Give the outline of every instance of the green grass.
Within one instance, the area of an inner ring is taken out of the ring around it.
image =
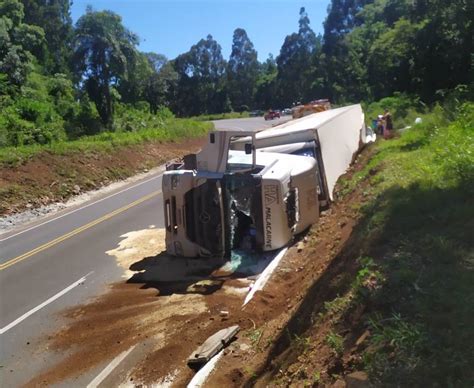
[[[359,268],[357,273],[354,279],[349,280],[349,276],[343,277],[340,285],[347,290],[341,295],[337,295],[333,300],[324,301],[322,311],[318,314],[319,320],[329,319],[334,323],[340,320],[342,316],[346,313],[348,309],[356,303],[360,303],[360,298],[373,291],[381,287],[385,280],[384,275],[380,272],[380,268],[371,257],[360,257],[357,261]],[[345,287],[345,283],[347,283],[350,282],[349,287]]]
[[[396,383],[401,386],[472,386],[474,375],[471,367],[474,363],[474,257],[474,103],[467,103],[457,112],[456,120],[449,122],[439,106],[430,114],[425,115],[423,123],[403,133],[400,138],[379,142],[376,146],[376,154],[364,169],[356,175],[354,181],[344,183],[344,194],[351,191],[365,178],[370,181],[370,198],[362,209],[363,217],[357,231],[364,251],[372,256],[377,287],[364,295],[364,302],[371,307],[367,323],[372,333],[369,347],[364,356],[365,367],[375,383],[383,385]],[[358,272],[359,283],[374,277]]]
[[[343,337],[336,333],[332,331],[330,331],[326,336],[326,342],[331,349],[337,354],[335,355],[340,355],[343,353],[344,347],[344,341]]]
[[[252,347],[257,348],[255,349],[260,350],[258,347],[258,345],[263,334],[263,329],[259,328],[249,331],[246,335],[249,340],[250,340]]]
[[[438,106],[422,114],[423,123],[405,131],[399,137],[389,140],[379,140],[366,155],[372,159],[349,180],[338,182],[341,211],[348,207],[358,213],[357,223],[339,252],[335,252],[330,264],[311,286],[296,312],[287,324],[282,335],[276,338],[262,371],[273,370],[277,386],[279,369],[290,373],[294,366],[312,363],[313,350],[307,357],[294,340],[323,335],[326,343],[343,364],[335,373],[330,372],[335,360],[331,357],[323,366],[329,368],[330,378],[322,377],[324,385],[331,385],[337,373],[347,374],[354,370],[366,370],[373,386],[425,387],[474,387],[474,234],[474,103],[470,102],[449,113]],[[310,245],[318,237],[310,236]],[[279,360],[279,366],[273,367],[274,360]]]
[[[308,350],[311,346],[311,337],[302,337],[295,334],[292,339],[293,342],[295,347],[302,353]]]
[[[325,303],[318,319],[330,319],[336,327],[347,318],[357,305],[364,304],[367,312],[363,319],[371,334],[362,357],[362,366],[369,374],[371,381],[379,386],[474,386],[474,324],[474,156],[474,103],[465,103],[455,114],[445,111],[439,106],[422,115],[423,123],[403,132],[400,137],[388,141],[380,140],[374,147],[372,157],[364,168],[351,178],[340,183],[338,196],[343,198],[363,184],[365,195],[362,206],[357,207],[363,217],[353,232],[354,239],[358,241],[358,251],[364,256],[358,261],[359,269],[346,291]],[[337,355],[341,353],[342,339],[332,330],[325,339]]]
[[[205,122],[199,122],[188,119],[178,119],[170,118],[159,123],[154,127],[141,129],[136,131],[128,132],[104,132],[97,135],[83,137],[77,140],[57,142],[45,145],[34,145],[15,147],[8,147],[0,148],[0,164],[8,166],[16,165],[42,152],[48,152],[61,155],[72,153],[97,152],[110,152],[121,147],[141,144],[152,141],[160,141],[167,142],[202,136],[212,128],[212,124]]]
[[[191,117],[192,120],[203,121],[219,120],[224,119],[249,118],[249,112],[241,112],[243,113],[235,112],[228,112],[230,113],[209,114]]]

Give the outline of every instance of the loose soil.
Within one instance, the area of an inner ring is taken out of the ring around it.
[[[299,238],[299,242],[290,248],[266,286],[242,310],[242,302],[256,276],[242,271],[230,271],[217,260],[180,259],[169,257],[158,249],[163,247],[164,230],[152,228],[128,233],[117,248],[108,252],[124,269],[127,280],[110,286],[109,292],[86,305],[73,308],[63,315],[70,324],[57,333],[48,337],[49,348],[68,355],[61,362],[30,381],[28,386],[49,385],[71,379],[92,368],[107,362],[133,345],[151,343],[124,379],[134,385],[148,385],[172,382],[175,387],[185,386],[196,373],[186,366],[186,361],[194,349],[218,330],[236,324],[241,328],[236,340],[224,350],[224,355],[205,385],[211,387],[227,387],[281,385],[331,385],[336,378],[358,368],[353,349],[337,355],[325,340],[334,322],[326,319],[313,326],[325,302],[333,299],[348,288],[348,281],[357,271],[358,244],[353,239],[352,232],[359,219],[359,207],[365,202],[363,181],[358,188],[323,213],[319,223]],[[358,322],[363,310],[351,311],[351,322],[347,323],[348,343],[356,343],[363,331]],[[369,147],[363,151],[347,176],[361,169],[370,157],[373,150]]]
[[[145,144],[118,148],[111,152],[78,152],[65,155],[52,154],[46,151],[33,157],[22,164],[14,167],[0,166],[0,217],[16,213],[26,209],[35,208],[57,202],[64,201],[82,192],[97,189],[116,181],[121,180],[160,165],[168,161],[196,151],[203,145],[204,138],[195,138],[173,143],[150,142]]]

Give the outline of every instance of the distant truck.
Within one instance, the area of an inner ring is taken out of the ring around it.
[[[315,100],[308,103],[304,105],[298,105],[292,109],[292,116],[294,119],[303,117],[311,114],[320,112],[331,109],[331,105],[328,99],[321,99],[319,100]]]
[[[165,173],[162,180],[166,229],[166,249],[169,254],[188,257],[207,256],[229,257],[233,249],[260,252],[278,249],[288,244],[294,236],[318,221],[320,208],[329,204],[336,181],[346,170],[366,138],[363,112],[359,104],[311,115],[261,132],[214,131],[209,134],[209,141],[199,153],[185,157],[182,163],[172,164]]]

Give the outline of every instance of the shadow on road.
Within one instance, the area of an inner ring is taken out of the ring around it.
[[[187,258],[170,256],[164,251],[155,256],[146,257],[132,264],[129,269],[136,272],[126,283],[143,283],[143,289],[154,288],[158,290],[160,296],[170,295],[174,293],[182,294],[191,293],[210,294],[220,289],[226,280],[235,279],[245,279],[249,278],[256,279],[265,269],[275,256],[275,254],[252,254],[240,252],[232,252],[232,257],[226,261],[220,258],[213,257]]]

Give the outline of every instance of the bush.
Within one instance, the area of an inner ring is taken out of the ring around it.
[[[452,179],[474,185],[474,179],[474,103],[464,103],[457,111],[457,119],[446,128],[438,129],[437,127],[434,129],[432,146],[438,163],[444,167],[445,174]]]
[[[459,107],[461,106],[463,101],[474,100],[474,86],[472,85],[470,86],[461,84],[452,89],[447,89],[439,90],[435,93],[441,98],[443,107],[448,115],[450,120],[454,120],[458,111]]]
[[[0,124],[2,128],[0,138],[0,146],[6,146],[10,145],[17,146],[36,144],[49,144],[55,141],[60,141],[65,139],[64,122],[51,105],[41,101],[32,100],[24,98],[20,98],[12,105],[3,110],[0,116]]]
[[[368,124],[379,115],[384,113],[384,109],[388,109],[391,113],[393,118],[395,128],[402,128],[413,123],[414,119],[425,111],[425,105],[420,101],[418,97],[409,96],[409,95],[401,93],[395,93],[395,96],[383,98],[379,101],[365,105],[366,119]]]
[[[147,112],[151,111],[150,110],[150,104],[146,101],[139,101],[134,104],[134,108],[140,111]]]
[[[39,101],[31,99],[25,98],[20,98],[15,104],[15,108],[18,114],[21,119],[37,123],[42,123],[48,121],[50,121],[53,115],[52,108],[49,104]]]
[[[80,104],[77,115],[67,124],[67,131],[69,139],[73,140],[83,136],[88,136],[97,134],[101,132],[102,128],[100,117],[94,104],[90,100],[86,94],[81,97]]]
[[[168,107],[160,106],[156,114],[160,119],[165,120],[175,118],[175,116],[171,110]]]

